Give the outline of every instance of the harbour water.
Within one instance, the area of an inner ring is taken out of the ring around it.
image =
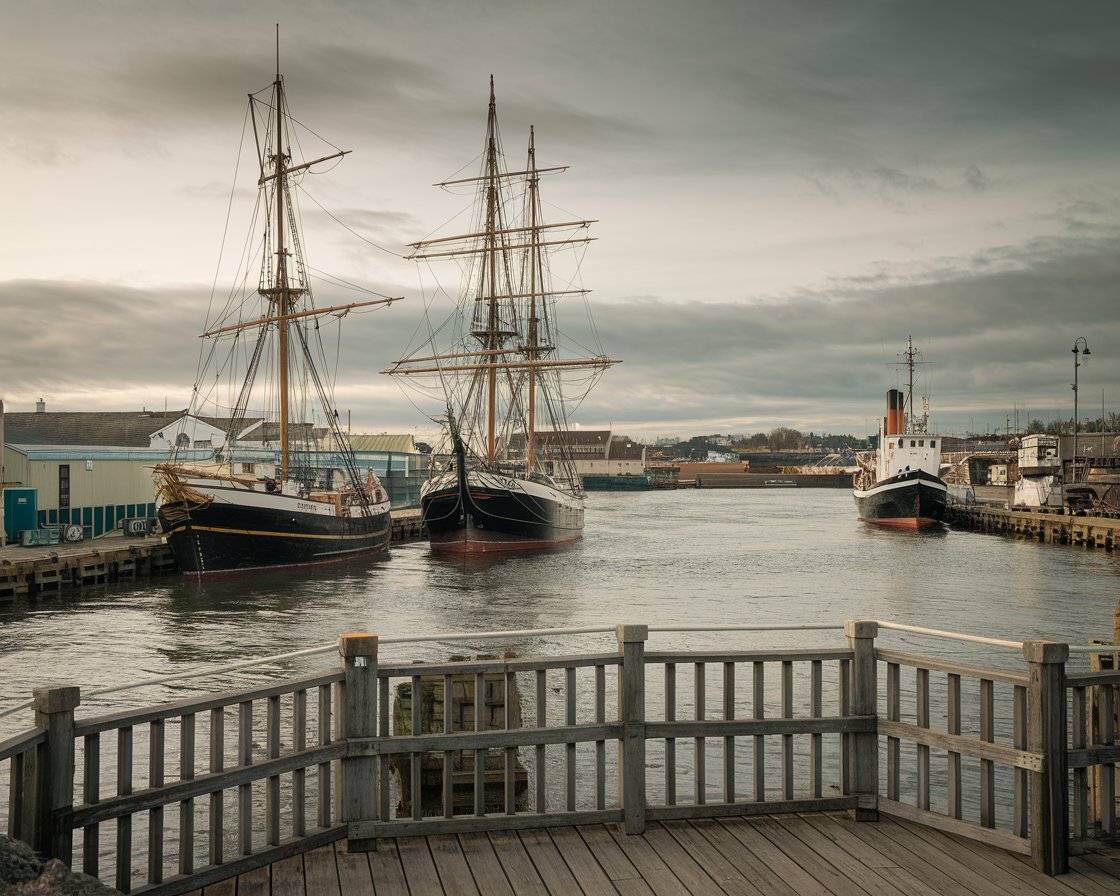
[[[0,739],[31,724],[31,710],[10,711],[30,698],[32,687],[53,683],[80,684],[84,691],[333,643],[341,632],[368,631],[395,638],[430,633],[606,626],[635,622],[664,627],[725,623],[770,625],[841,624],[846,617],[887,620],[1016,640],[1045,638],[1078,644],[1111,634],[1111,617],[1120,589],[1120,555],[949,530],[923,533],[884,531],[858,522],[847,490],[593,492],[588,499],[585,539],[555,552],[465,563],[433,557],[424,542],[395,547],[387,559],[308,571],[288,571],[236,577],[201,585],[174,577],[55,593],[0,603]],[[333,668],[337,658],[325,652],[204,679],[85,699],[80,715],[148,704],[204,691],[247,686],[273,678]],[[388,656],[443,659],[454,654],[515,650],[523,655],[612,645],[611,635],[520,638],[509,644],[446,641],[384,647]],[[751,647],[840,644],[842,633],[816,631],[741,635],[657,634],[658,644],[677,647],[738,643]],[[940,650],[977,661],[1020,668],[1017,652],[969,645],[940,646]],[[884,643],[913,646],[917,636],[889,633]]]

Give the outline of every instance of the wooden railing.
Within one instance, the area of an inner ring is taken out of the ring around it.
[[[0,778],[8,767],[7,832],[127,892],[181,893],[344,837],[352,850],[371,847],[377,838],[615,821],[636,835],[652,820],[845,809],[861,820],[895,814],[1032,856],[1036,865],[1052,874],[1067,871],[1070,833],[1067,795],[1072,772],[1074,837],[1115,833],[1115,764],[1119,756],[1114,699],[1120,672],[1065,678],[1066,645],[1038,641],[1022,645],[1025,671],[1009,671],[877,648],[878,623],[849,621],[844,644],[826,649],[647,651],[647,626],[618,626],[616,651],[572,656],[483,658],[423,664],[379,663],[377,635],[347,635],[339,638],[340,671],[270,686],[76,721],[79,690],[70,686],[35,691],[36,728],[0,744]]]

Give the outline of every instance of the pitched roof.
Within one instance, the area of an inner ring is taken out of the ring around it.
[[[187,410],[160,411],[120,412],[55,412],[5,413],[4,418],[4,439],[8,444],[78,446],[149,447],[151,434],[177,421],[186,414]]]
[[[348,436],[353,452],[381,452],[411,454],[419,453],[413,435],[389,434],[352,434]]]

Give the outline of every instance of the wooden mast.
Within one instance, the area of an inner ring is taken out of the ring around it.
[[[492,352],[498,350],[497,257],[496,233],[497,229],[497,214],[498,166],[496,140],[496,105],[493,75],[491,75],[487,133],[487,168],[488,174],[486,228],[489,251],[489,282],[487,335],[486,348]],[[495,460],[495,427],[497,392],[497,369],[489,368],[487,375],[488,398],[487,405],[487,453],[488,465],[493,465]]]
[[[538,343],[537,324],[537,298],[538,278],[541,272],[539,254],[541,250],[539,244],[538,196],[537,192],[538,182],[535,160],[535,131],[531,125],[528,155],[530,223],[530,238],[535,247],[530,252],[530,267],[528,335],[527,357],[530,362],[536,360]],[[527,456],[526,461],[526,475],[531,475],[534,463],[535,429],[536,367],[530,364],[528,372]],[[543,278],[540,285],[543,292]]]
[[[277,304],[279,387],[279,415],[281,454],[281,481],[287,481],[289,464],[288,343],[289,284],[288,286],[284,229],[284,198],[286,185],[283,150],[283,87],[279,69],[279,52],[277,47],[277,71],[275,85],[276,145],[274,160],[274,169],[276,204]]]

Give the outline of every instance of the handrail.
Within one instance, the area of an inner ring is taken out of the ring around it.
[[[36,727],[24,731],[10,738],[0,742],[0,763],[46,742],[47,736],[47,729],[40,727]]]

